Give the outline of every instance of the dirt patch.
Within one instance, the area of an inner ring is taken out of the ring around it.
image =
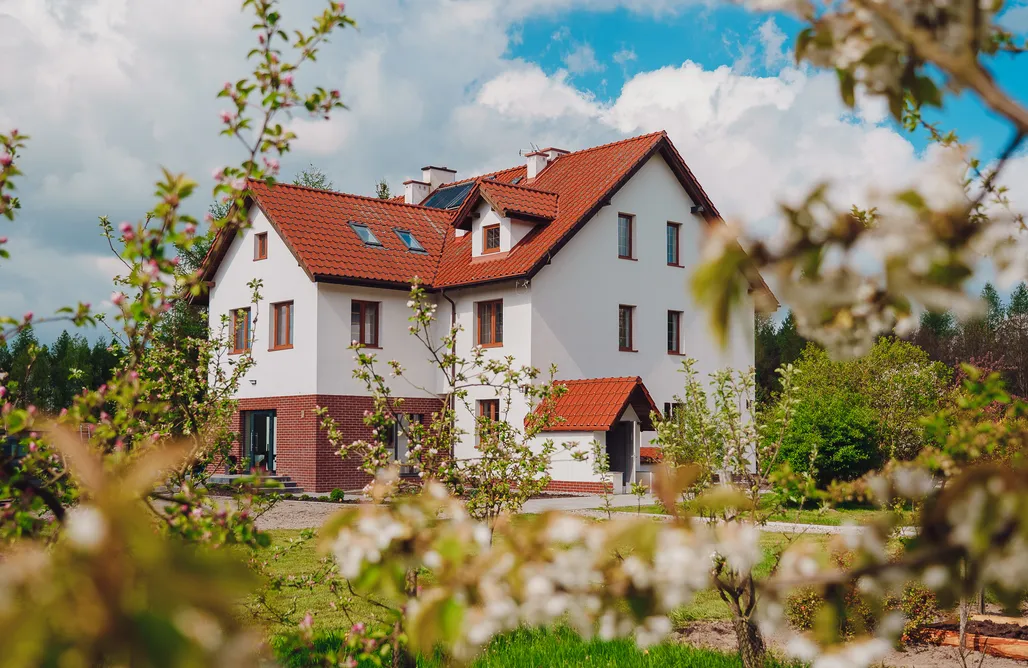
[[[1028,640],[1028,626],[1010,623],[1002,623],[989,620],[985,621],[969,621],[966,626],[966,633],[998,638],[1024,640]],[[926,626],[928,629],[959,632],[959,623],[940,623]]]
[[[672,636],[676,641],[693,646],[718,650],[726,652],[733,652],[737,650],[736,638],[731,622],[726,620],[690,622]],[[960,665],[959,657],[957,648],[925,645],[911,645],[899,650],[893,650],[883,660],[884,665],[893,668],[932,668],[950,666],[956,667]],[[1014,660],[990,656],[986,656],[981,668],[1026,668],[1028,662]],[[785,637],[772,637],[766,639],[772,652],[780,655],[784,654]],[[980,654],[973,652],[974,662],[968,665],[976,665]]]

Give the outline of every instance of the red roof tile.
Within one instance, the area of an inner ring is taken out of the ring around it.
[[[558,196],[554,193],[516,185],[512,185],[483,179],[479,184],[478,192],[495,210],[505,217],[525,217],[536,218],[549,221],[557,217],[558,211]]]
[[[663,459],[662,450],[660,447],[646,446],[640,446],[640,463],[660,463]]]
[[[526,183],[527,167],[522,165],[453,183],[475,182],[475,187],[457,211],[408,205],[398,198],[385,200],[313,189],[281,183],[251,182],[252,199],[263,210],[312,280],[370,283],[402,287],[416,275],[431,287],[464,286],[532,276],[591,218],[649,157],[660,151],[692,199],[705,207],[704,217],[714,225],[720,215],[664,132],[658,132],[562,155],[551,162],[530,184]],[[532,231],[502,257],[494,257],[489,262],[472,261],[470,245],[455,236],[455,223],[462,220],[481,197],[508,215],[550,221]],[[222,230],[204,263],[205,278],[210,281],[234,236],[234,231]],[[379,247],[365,246],[349,225],[351,221],[367,225],[383,245]],[[396,229],[410,230],[427,251],[423,253],[409,252],[395,233]],[[766,290],[766,285],[754,271],[751,283]]]
[[[532,189],[556,193],[559,203],[559,214],[548,225],[539,227],[516,245],[502,262],[471,263],[471,244],[454,244],[454,233],[449,231],[435,282],[440,286],[457,286],[517,277],[533,273],[557,250],[570,239],[579,226],[587,221],[604,200],[640,166],[646,157],[654,152],[666,135],[661,132],[625,140],[602,146],[562,155],[543,170],[530,185]]]
[[[617,422],[628,405],[632,405],[640,420],[644,431],[652,430],[651,411],[658,411],[656,406],[639,377],[620,377],[580,380],[555,381],[555,385],[566,387],[566,391],[553,401],[552,408],[555,416],[564,419],[544,431],[607,431]],[[536,410],[537,415],[543,413],[547,408],[541,405]]]

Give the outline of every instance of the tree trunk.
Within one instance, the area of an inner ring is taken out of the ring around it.
[[[736,633],[739,652],[743,668],[764,668],[765,664],[766,647],[760,630],[751,620],[736,616],[733,620],[734,629]]]

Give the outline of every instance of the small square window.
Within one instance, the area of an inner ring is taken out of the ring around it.
[[[267,233],[257,233],[254,238],[254,260],[262,260],[267,258],[268,244]]]
[[[478,400],[478,414],[480,418],[485,418],[492,422],[500,422],[500,403],[499,399]]]
[[[374,246],[383,246],[367,225],[351,222],[350,225],[351,227],[365,245]]]
[[[492,225],[483,227],[483,253],[494,253],[500,251],[500,230],[499,225]]]

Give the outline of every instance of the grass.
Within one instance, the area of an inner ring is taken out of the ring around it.
[[[473,668],[522,668],[526,667],[569,668],[581,666],[619,668],[675,667],[680,668],[741,668],[741,660],[734,655],[676,644],[668,643],[641,650],[630,640],[625,639],[610,641],[584,640],[565,626],[549,630],[534,630],[520,629],[496,638],[479,657],[469,665]],[[420,668],[443,668],[449,665],[444,659],[419,657],[417,664]],[[279,654],[276,658],[286,667],[306,665],[304,657],[298,654],[287,656]],[[326,636],[316,641],[323,650],[338,645],[338,637]],[[768,668],[783,668],[795,666],[772,659],[768,661]]]
[[[785,509],[768,517],[769,521],[817,525],[838,526],[849,523],[858,524],[864,524],[872,521],[884,512],[876,508],[864,506],[850,506],[834,508]],[[662,505],[643,505],[641,509],[628,507],[621,509],[627,511],[637,511],[647,514],[667,514]],[[915,517],[913,512],[904,510],[902,514],[902,524],[911,525],[915,523]],[[686,503],[686,510],[690,509]]]

